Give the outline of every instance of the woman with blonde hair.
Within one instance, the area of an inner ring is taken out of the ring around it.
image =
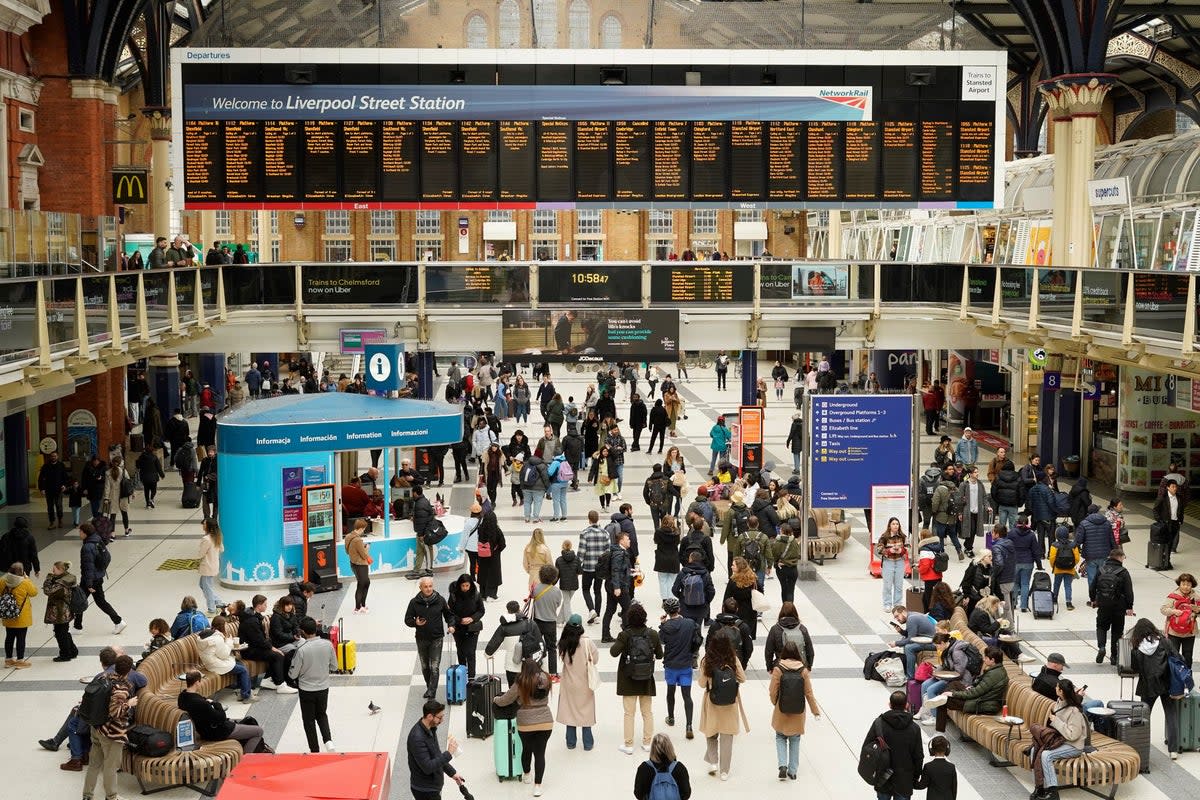
[[[223,549],[223,536],[216,518],[202,519],[202,536],[199,548],[198,564],[199,584],[205,598],[209,615],[215,614],[222,603],[214,588],[215,580],[219,573],[219,556]]]
[[[640,764],[635,775],[634,794],[636,800],[650,800],[653,783],[658,773],[666,772],[670,774],[678,788],[680,800],[689,800],[692,795],[689,775],[685,764],[677,760],[675,749],[671,740],[666,734],[659,733],[654,736],[650,744],[649,758]]]
[[[733,559],[733,569],[724,594],[724,599],[734,598],[738,605],[737,615],[749,627],[751,640],[755,639],[757,634],[757,613],[753,607],[753,592],[757,590],[757,575],[744,558],[740,556]]]
[[[541,528],[535,528],[532,533],[529,542],[524,549],[522,555],[523,568],[526,572],[528,577],[528,585],[531,587],[538,582],[538,576],[542,566],[553,566],[553,557],[549,548],[545,543],[544,534]]]
[[[47,606],[44,617],[44,622],[53,626],[53,632],[60,652],[53,660],[57,662],[65,662],[77,657],[79,652],[69,631],[69,624],[74,616],[71,610],[71,596],[78,582],[77,577],[70,572],[72,565],[70,561],[56,561],[43,583],[42,590],[47,599]]]
[[[2,576],[4,594],[11,594],[18,610],[16,617],[1,620],[5,631],[5,667],[22,669],[33,665],[25,658],[27,630],[32,626],[32,607],[31,598],[38,594],[38,590],[26,575],[24,567],[20,561],[10,565],[7,573]]]

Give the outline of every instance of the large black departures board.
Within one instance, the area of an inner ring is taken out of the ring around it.
[[[941,205],[988,208],[996,197],[996,97],[968,98],[968,67],[939,68],[935,95],[906,83],[902,66],[808,68],[806,83],[793,85],[581,85],[577,66],[574,84],[446,85],[364,83],[360,79],[335,81],[338,65],[317,65],[315,85],[282,85],[265,65],[256,74],[263,83],[245,82],[249,71],[230,72],[241,80],[220,84],[216,66],[184,64],[180,121],[184,204],[193,208],[333,207],[535,207],[539,205],[682,206]]]

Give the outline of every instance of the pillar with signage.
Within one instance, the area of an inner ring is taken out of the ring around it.
[[[743,474],[763,470],[763,407],[755,406],[742,406],[739,410],[738,419],[740,432],[738,452],[733,455],[739,459],[739,466]]]

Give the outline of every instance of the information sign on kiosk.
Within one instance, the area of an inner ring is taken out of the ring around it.
[[[398,391],[404,386],[404,365],[403,346],[399,344],[373,344],[365,347],[366,373],[366,385],[369,390],[382,393],[387,392]]]
[[[304,529],[305,575],[307,580],[321,587],[338,587],[337,570],[335,554],[335,508],[333,483],[304,487]]]
[[[759,406],[743,406],[739,407],[738,422],[740,434],[739,441],[739,449],[736,455],[740,460],[740,468],[743,474],[752,471],[760,471],[763,467],[763,409]]]

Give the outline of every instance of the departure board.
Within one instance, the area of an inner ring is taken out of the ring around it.
[[[753,267],[747,263],[726,262],[698,263],[673,262],[667,266],[656,266],[651,271],[651,302],[668,304],[689,303],[748,303],[753,301]]]
[[[699,85],[682,81],[680,69],[692,69],[692,55],[653,51],[647,57],[652,68],[633,70],[625,83],[600,84],[566,52],[480,50],[458,67],[468,79],[442,83],[446,67],[424,64],[422,50],[391,50],[368,57],[347,50],[334,62],[318,51],[309,53],[313,83],[276,83],[280,65],[266,66],[258,49],[223,49],[218,65],[209,53],[187,53],[171,65],[183,89],[174,99],[173,150],[178,205],[197,209],[562,208],[768,208],[916,206],[987,208],[1002,201],[1002,129],[1005,68],[1000,54],[962,51],[928,54],[938,80],[929,86],[912,86],[896,55],[864,50],[848,65],[842,55],[777,53],[766,67],[753,51],[704,51],[717,73]],[[421,84],[389,81],[385,75],[421,74]],[[516,75],[537,79],[509,84]],[[759,71],[779,80],[758,81]]]

